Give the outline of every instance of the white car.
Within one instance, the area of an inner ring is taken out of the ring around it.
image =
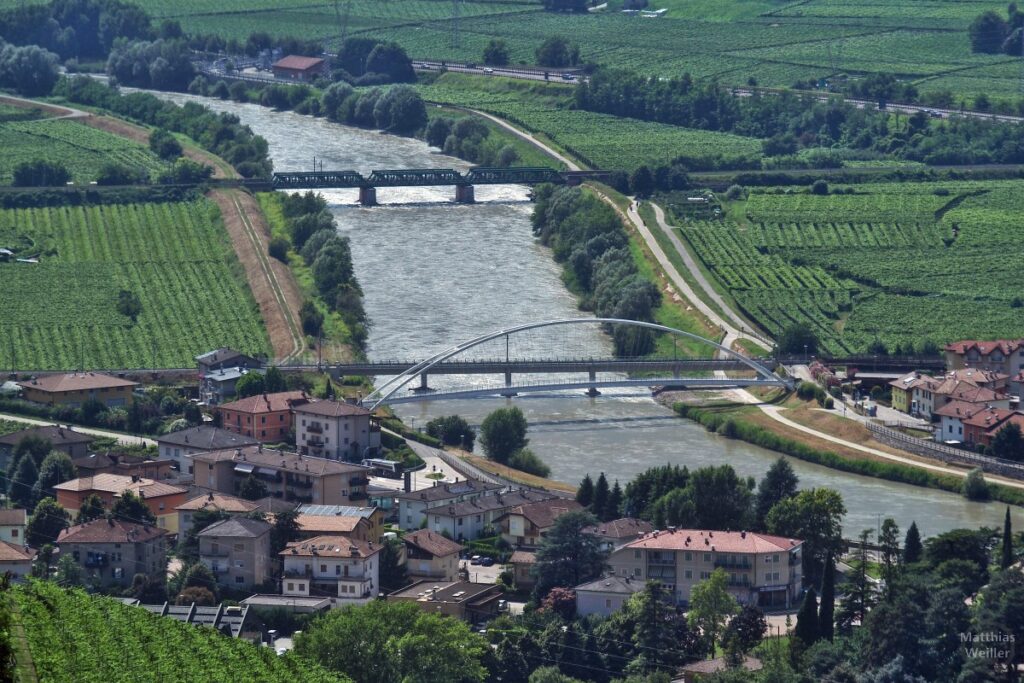
[[[488,74],[492,74],[494,73],[494,69],[492,68],[485,68],[487,67],[483,68],[483,72]]]

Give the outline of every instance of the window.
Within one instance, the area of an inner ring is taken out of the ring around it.
[[[477,515],[475,519],[476,522],[479,523],[482,521],[482,517],[481,515]]]
[[[299,583],[298,586],[298,590],[300,591],[304,591],[305,589],[305,584],[303,583]]]
[[[464,519],[463,518],[459,518],[458,521],[458,526],[463,526]]]
[[[283,413],[279,415],[279,422],[283,422],[284,420],[284,415]]]
[[[634,559],[641,559],[641,551],[639,550],[634,550]]]
[[[241,576],[235,576],[234,580],[236,584],[240,584],[244,583],[244,578]]]
[[[779,563],[780,561],[780,557],[777,553],[776,555],[773,555],[772,562],[775,563]]]
[[[238,551],[243,551],[244,549],[244,544],[240,543],[237,543],[233,545],[233,550]]]
[[[320,567],[320,572],[322,573],[327,573],[326,564],[321,564]]]
[[[688,562],[692,561],[692,553],[688,551],[684,553],[684,560]]]
[[[710,562],[712,561],[712,557],[710,553],[704,553],[704,562]]]
[[[642,572],[641,568],[637,567],[633,569],[633,575],[636,577],[640,577],[642,576]]]
[[[688,579],[692,579],[692,570],[688,569],[684,571],[684,578]]]
[[[165,504],[162,502],[161,502],[158,507],[159,510],[163,511],[165,508]]]
[[[611,601],[610,599],[606,599],[605,602],[605,607],[607,608],[611,608]]]
[[[346,565],[344,565],[344,576],[347,577],[349,576],[349,567],[346,563]]]
[[[344,425],[345,432],[349,430],[349,424],[346,422]]]
[[[261,424],[266,424],[266,416],[261,416]]]
[[[13,538],[17,538],[19,534],[19,530],[17,529],[13,529],[11,532],[12,539]]]
[[[336,575],[340,575],[341,573],[341,565],[335,565],[335,570]]]
[[[244,568],[244,561],[240,560],[236,560],[235,563],[235,567],[240,569]]]
[[[266,432],[265,430],[261,430],[261,437],[265,437],[266,436]]]

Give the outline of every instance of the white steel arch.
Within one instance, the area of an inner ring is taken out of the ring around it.
[[[655,323],[624,319],[604,318],[569,318],[535,322],[507,328],[486,334],[450,347],[422,361],[399,375],[395,376],[362,399],[361,403],[372,410],[384,403],[396,393],[424,372],[428,372],[431,367],[467,350],[492,340],[516,333],[534,329],[564,325],[591,324],[600,324],[621,325],[645,328],[690,338],[716,348],[719,353],[730,357],[747,366],[765,380],[783,381],[767,367],[731,349],[716,342],[692,333]]]

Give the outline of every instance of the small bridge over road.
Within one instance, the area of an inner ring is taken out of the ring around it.
[[[475,167],[464,173],[449,168],[431,169],[404,169],[374,170],[365,176],[356,170],[278,172],[273,174],[272,184],[274,189],[319,189],[352,188],[359,190],[359,203],[365,206],[376,205],[376,189],[382,187],[454,186],[456,190],[456,202],[471,204],[474,200],[474,185],[518,184],[533,185],[545,183],[577,185],[587,179],[607,180],[610,173],[605,171],[559,171],[545,167],[515,167],[499,168]]]

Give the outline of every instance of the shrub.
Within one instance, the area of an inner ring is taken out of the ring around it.
[[[811,186],[811,193],[817,195],[828,195],[829,191],[829,187],[827,182],[823,179],[819,179],[814,182]]]
[[[729,200],[735,200],[743,198],[745,194],[745,190],[741,185],[733,184],[727,189],[725,194],[725,198]]]
[[[961,492],[968,500],[975,501],[987,501],[991,499],[991,492],[989,487],[980,468],[975,468],[970,471],[963,481]]]
[[[550,468],[535,454],[527,448],[523,448],[513,453],[508,460],[508,464],[510,467],[527,473],[546,478],[550,475]]]
[[[290,244],[288,240],[282,237],[274,237],[269,243],[268,248],[268,252],[270,256],[284,263],[288,261],[287,255]]]

